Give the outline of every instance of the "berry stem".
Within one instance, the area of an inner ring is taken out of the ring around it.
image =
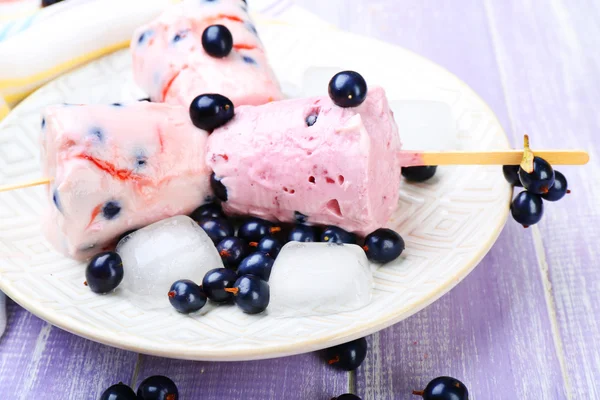
[[[174,298],[176,296],[176,292],[174,291],[169,291],[168,293],[168,297],[170,298]]]
[[[251,247],[258,247],[258,244],[260,243],[256,242],[250,242],[249,245]]]
[[[533,163],[534,161],[534,153],[531,151],[529,141],[529,136],[524,134],[524,147],[523,158],[520,166],[524,171],[528,173],[532,173],[534,169]]]
[[[270,233],[277,233],[282,231],[281,227],[274,227],[270,228]]]
[[[420,390],[422,391],[413,391],[412,393],[413,395],[422,396],[424,395],[424,391]]]
[[[335,356],[334,358],[329,360],[328,363],[330,365],[332,365],[336,363],[340,362],[340,360],[339,356]]]
[[[221,257],[230,257],[230,252],[228,250],[224,249],[219,252],[221,253],[219,253]]]
[[[239,288],[225,288],[224,291],[236,295],[239,293]]]

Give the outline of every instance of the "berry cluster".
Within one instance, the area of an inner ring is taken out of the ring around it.
[[[225,267],[209,271],[200,285],[188,280],[181,280],[174,283],[168,294],[170,302],[176,310],[185,314],[200,311],[208,300],[220,304],[233,302],[247,314],[257,314],[265,311],[269,303],[270,295],[269,280],[274,263],[284,243],[291,242],[327,242],[341,244],[358,244],[358,239],[356,235],[334,226],[328,226],[321,231],[316,227],[300,222],[291,226],[282,226],[259,218],[251,217],[244,220],[236,230],[231,220],[227,218],[218,204],[212,203],[199,207],[191,216],[207,234],[216,246]],[[381,228],[366,237],[363,247],[368,258],[373,262],[384,263],[392,261],[398,257],[404,249],[404,241],[395,231]],[[305,221],[307,217],[298,212],[298,221]]]
[[[146,379],[138,386],[137,394],[128,386],[122,383],[115,384],[104,391],[99,400],[179,400],[179,393],[176,384],[170,379],[164,376],[156,375]]]
[[[413,391],[413,394],[420,396],[425,400],[469,400],[468,390],[462,382],[452,377],[442,376],[434,379],[428,384],[424,390],[420,391]],[[361,398],[353,394],[347,393],[332,399],[333,400],[361,400]]]
[[[507,165],[503,167],[504,176],[511,185],[525,188],[513,200],[511,206],[511,212],[514,219],[525,227],[528,227],[537,223],[541,220],[544,212],[544,207],[543,200],[555,202],[563,198],[565,194],[569,193],[567,180],[563,174],[553,169],[549,163],[540,157],[533,157],[530,169],[527,171],[521,166]]]
[[[236,228],[232,220],[228,219],[219,205],[214,202],[201,206],[190,215],[205,232],[214,243],[225,267],[209,271],[200,284],[189,280],[180,280],[173,283],[168,294],[169,301],[177,311],[187,314],[198,311],[204,307],[209,300],[215,303],[235,303],[247,314],[259,314],[267,308],[270,298],[269,280],[274,263],[285,242],[323,242],[341,244],[358,244],[359,238],[354,234],[336,226],[328,226],[321,229],[304,223],[308,217],[300,213],[296,213],[298,221],[304,221],[288,226],[282,226],[259,218],[251,217],[246,219]],[[109,251],[97,255],[91,259],[87,267],[85,284],[95,293],[106,294],[116,289],[123,279],[124,270],[121,258],[115,251]],[[398,258],[406,247],[401,236],[392,230],[381,228],[368,235],[362,244],[367,258],[375,263],[388,263]]]

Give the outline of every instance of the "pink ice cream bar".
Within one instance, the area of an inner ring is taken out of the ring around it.
[[[47,190],[50,204],[44,223],[47,237],[59,249],[73,258],[84,259],[101,251],[123,233],[175,215],[191,213],[199,204],[204,203],[211,194],[209,182],[210,171],[205,162],[207,133],[194,127],[185,108],[163,104],[141,102],[133,105],[55,106],[46,110],[42,124],[43,171],[52,180]]]
[[[230,98],[235,105],[258,105],[284,98],[278,83],[269,64],[263,47],[256,30],[247,12],[247,6],[244,0],[218,0],[212,1],[187,0],[171,7],[155,21],[140,28],[135,32],[131,43],[134,77],[139,86],[147,92],[153,101],[188,106],[196,96],[206,93],[218,93]],[[226,25],[233,37],[233,49],[229,55],[223,58],[212,57],[203,49],[202,34],[209,25]]]
[[[288,100],[256,107],[243,106],[236,108],[235,117],[224,126],[215,130],[208,139],[207,162],[226,191],[227,200],[223,204],[225,211],[232,214],[251,215],[282,222],[293,222],[300,216],[306,217],[308,223],[335,225],[360,234],[367,234],[385,225],[397,206],[400,181],[400,160],[398,156],[401,146],[397,127],[382,88],[371,88],[364,104],[354,108],[342,108],[335,105],[329,97]]]

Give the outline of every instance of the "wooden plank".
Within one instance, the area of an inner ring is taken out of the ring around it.
[[[561,352],[569,399],[600,398],[600,300],[598,293],[600,278],[598,271],[600,232],[600,197],[599,127],[598,110],[600,95],[599,73],[600,57],[597,50],[600,44],[600,3],[592,0],[571,1],[555,0],[542,4],[536,4],[534,12],[531,3],[514,0],[500,2],[486,1],[504,86],[515,131],[529,133],[538,146],[559,144],[563,147],[577,146],[589,150],[592,156],[591,163],[585,167],[560,167],[567,177],[574,194],[557,204],[547,204],[545,217],[535,234],[542,275],[545,281],[556,335],[557,346]]]
[[[104,346],[73,335],[52,326],[39,319],[9,300],[9,322],[5,335],[0,341],[0,391],[2,398],[27,400],[34,399],[68,399],[77,400],[98,398],[104,389],[120,380],[130,383],[136,359],[136,354]]]
[[[8,317],[6,330],[4,336],[0,340],[0,393],[6,394],[9,399],[11,394],[16,400],[20,394],[19,389],[24,387],[26,379],[25,373],[32,360],[37,342],[40,337],[40,332],[45,323],[24,310],[7,298]]]
[[[475,398],[496,399],[516,398],[565,399],[565,394],[559,359],[556,355],[543,287],[539,273],[531,231],[526,231],[510,222],[491,252],[474,272],[459,286],[439,301],[412,318],[373,336],[371,351],[365,364],[357,374],[358,393],[365,399],[409,399],[411,390],[421,388],[433,377],[447,373],[465,380]],[[465,0],[460,3],[414,0],[399,2],[392,0],[363,1],[348,8],[343,0],[321,2],[309,0],[316,11],[318,4],[322,4],[321,17],[328,18],[326,13],[338,9],[337,22],[345,29],[374,36],[404,46],[439,63],[468,83],[491,105],[506,129],[510,127],[501,81],[483,6],[477,0]],[[515,145],[523,145],[521,131]]]
[[[231,399],[260,400],[271,399],[275,400],[284,399],[319,399],[328,400],[348,391],[349,374],[344,372],[338,372],[327,365],[314,353],[292,357],[261,361],[226,363],[193,362],[142,356],[139,363],[136,384],[150,376],[159,374],[168,376],[176,382],[182,399],[220,400]]]
[[[565,392],[558,360],[554,351],[554,346],[533,245],[522,227],[510,221],[495,246],[473,273],[447,295],[423,311],[391,328],[374,335],[374,345],[366,363],[357,375],[358,391],[365,399],[409,399],[410,390],[423,388],[431,378],[442,375],[456,376],[467,384],[474,398],[495,400],[516,399],[565,399]]]

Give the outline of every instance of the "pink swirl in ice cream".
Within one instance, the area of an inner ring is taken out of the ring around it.
[[[209,1],[187,0],[170,8],[156,20],[138,29],[134,34],[131,44],[134,76],[138,85],[148,93],[153,101],[188,106],[196,96],[206,93],[218,93],[230,98],[236,106],[244,104],[257,105],[284,98],[276,78],[270,67],[263,47],[257,35],[256,29],[249,17],[244,0],[223,0]],[[208,26],[217,24],[224,25],[231,31],[234,43],[232,52],[226,58],[213,58],[204,51],[201,38],[204,31]]]
[[[398,156],[401,146],[397,127],[382,88],[371,88],[364,104],[356,108],[339,108],[327,97],[288,100],[256,107],[243,106],[236,108],[236,115],[228,124],[214,131],[208,140],[207,163],[227,190],[227,200],[224,204],[225,211],[232,214],[253,215],[283,222],[293,222],[298,215],[305,215],[310,224],[332,224],[360,234],[366,234],[385,225],[397,206],[400,181],[400,160]]]
[[[138,228],[171,216],[190,213],[210,196],[209,179],[210,172],[205,162],[207,133],[194,127],[185,108],[163,104],[141,102],[133,105],[55,106],[46,110],[42,124],[43,171],[52,181],[48,188],[50,206],[44,221],[46,235],[55,246],[73,258],[83,259],[100,251],[126,231]]]

